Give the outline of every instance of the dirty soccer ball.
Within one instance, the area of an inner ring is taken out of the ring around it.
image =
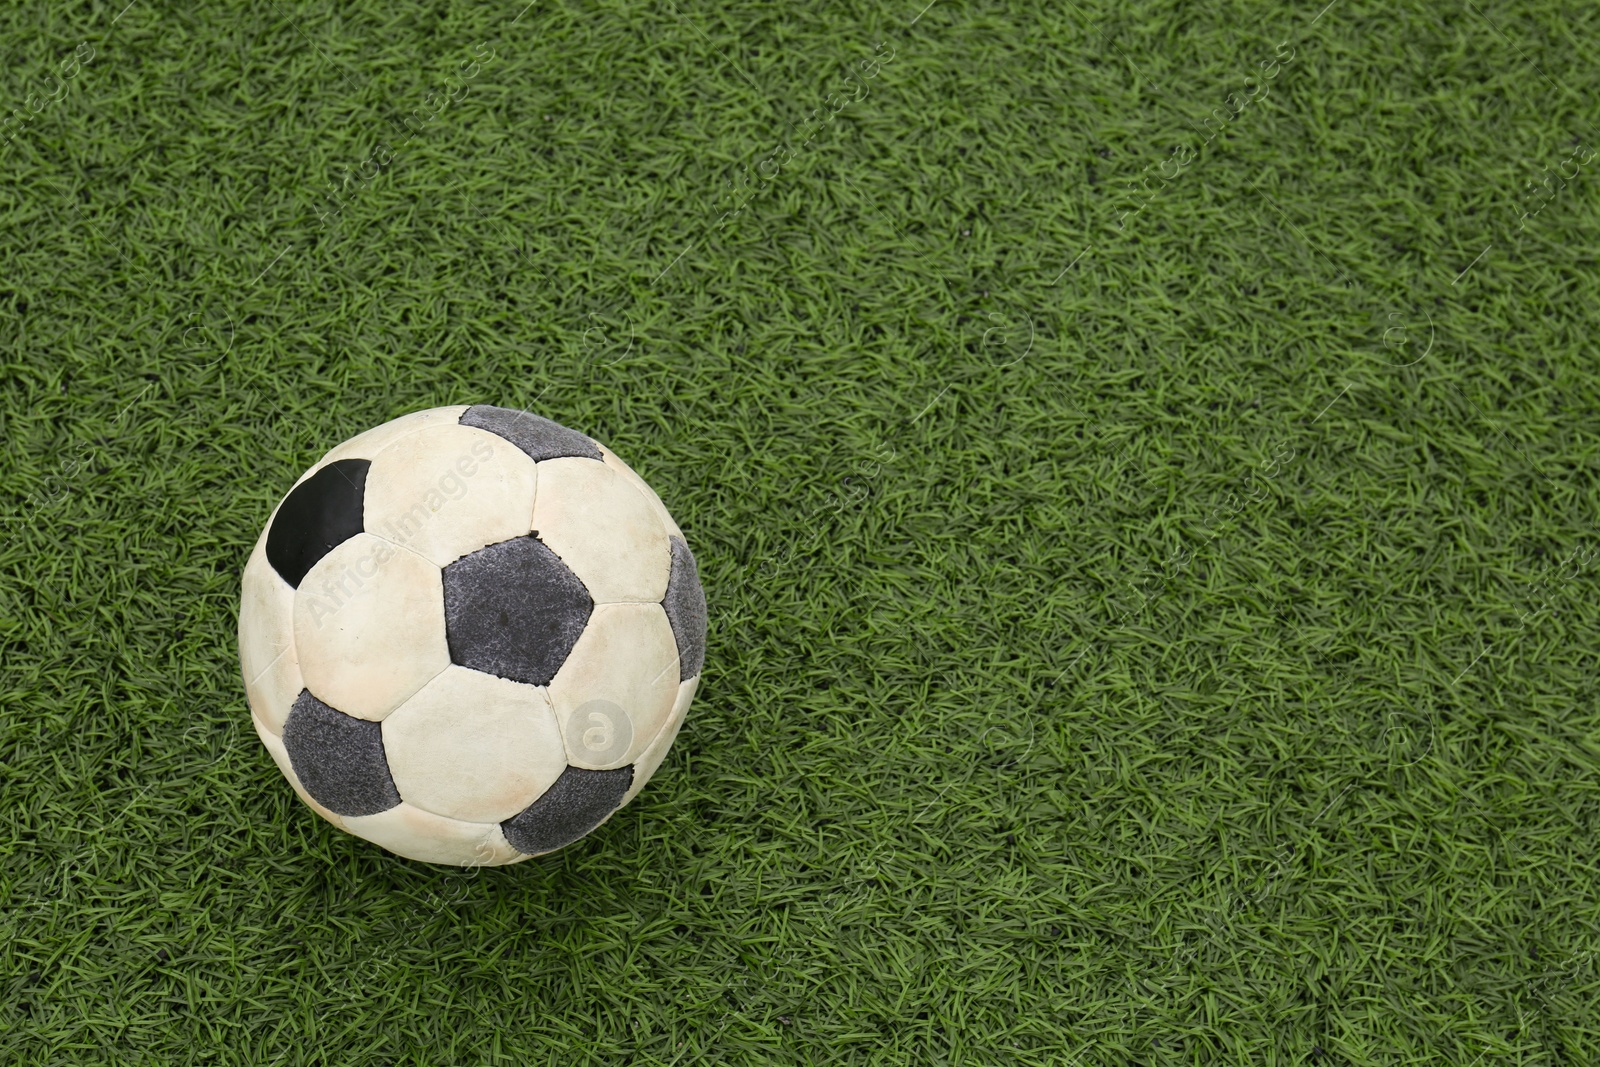
[[[244,568],[239,626],[240,662],[256,731],[301,800],[334,825],[414,860],[468,866],[512,863],[557,849],[584,837],[639,793],[675,739],[698,684],[704,655],[706,603],[684,536],[650,487],[612,452],[576,431],[532,414],[489,405],[417,411],[354,437],[325,454],[281,500]]]

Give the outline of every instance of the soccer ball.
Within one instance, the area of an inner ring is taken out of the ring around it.
[[[239,630],[241,666],[256,732],[302,801],[334,825],[409,859],[466,866],[510,864],[558,849],[588,834],[639,793],[671,748],[697,687],[704,657],[706,604],[693,556],[678,528],[653,490],[612,452],[584,435],[536,415],[483,405],[433,408],[398,418],[336,446],[298,480],[274,511],[243,572]]]

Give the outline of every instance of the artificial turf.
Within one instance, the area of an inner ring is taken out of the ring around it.
[[[1600,225],[1600,8],[1540,0],[1262,2],[731,4],[22,2],[0,8],[0,324],[1,538],[0,1062],[26,1064],[1350,1064],[1600,1063],[1596,526],[1600,395],[1593,327]],[[239,571],[273,504],[327,447],[414,408],[473,402],[531,408],[608,443],[657,487],[695,549],[712,616],[704,685],[671,756],[638,800],[578,845],[515,867],[461,871],[402,861],[325,823],[298,802],[251,731],[235,650]]]

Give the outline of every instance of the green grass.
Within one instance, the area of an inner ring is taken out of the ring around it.
[[[0,641],[0,1060],[7,1064],[1025,1064],[1577,1065],[1598,1063],[1600,770],[1600,381],[1594,338],[1600,171],[1600,10],[1548,1],[1261,3],[866,4],[229,3],[23,1],[0,9],[0,107],[21,110],[0,147]],[[327,447],[417,407],[478,402],[528,406],[607,442],[658,488],[695,548],[712,613],[705,684],[673,753],[641,798],[588,839],[542,861],[468,873],[401,861],[324,823],[297,801],[251,732],[234,646],[240,570],[274,502]],[[429,97],[466,64],[465,95]]]

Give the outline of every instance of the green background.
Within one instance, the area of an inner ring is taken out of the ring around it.
[[[1600,8],[1535,0],[1384,3],[773,3],[67,3],[24,1],[0,9],[0,327],[3,537],[0,541],[0,1062],[36,1064],[1352,1064],[1600,1063],[1596,522],[1600,394],[1592,326],[1600,226]],[[704,685],[672,754],[639,799],[579,845],[511,868],[462,872],[399,860],[324,823],[297,801],[252,733],[235,655],[239,571],[273,504],[327,447],[418,407],[481,402],[531,408],[608,443],[658,489],[696,551],[712,615]]]

